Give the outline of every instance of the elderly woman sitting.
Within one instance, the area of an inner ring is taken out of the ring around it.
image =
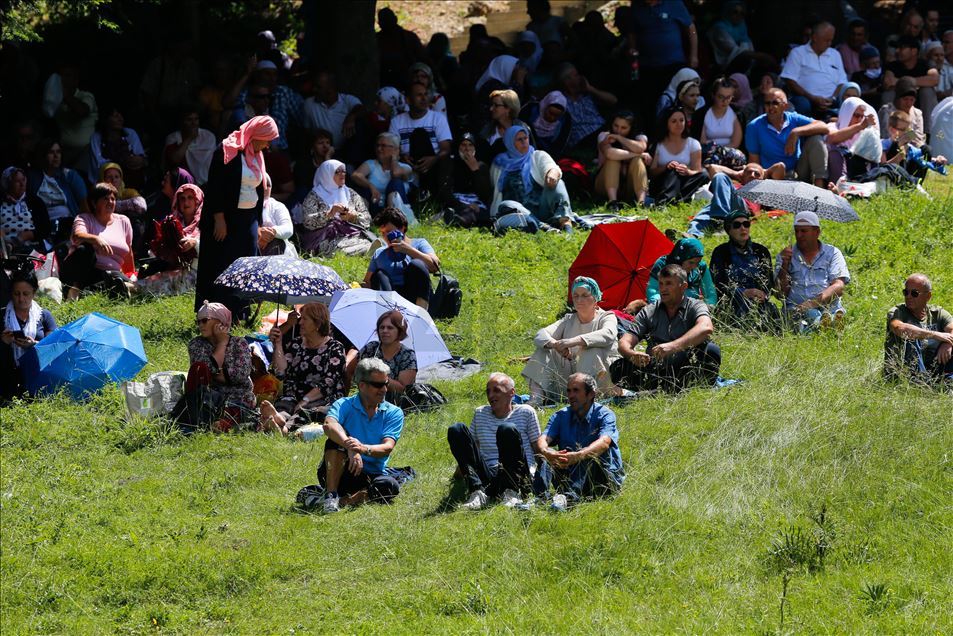
[[[220,391],[225,399],[225,415],[212,426],[215,430],[226,432],[236,425],[252,421],[252,414],[255,407],[255,399],[251,377],[252,355],[248,344],[243,338],[230,335],[232,312],[221,303],[210,303],[206,301],[196,313],[196,318],[199,334],[188,343],[190,365],[186,387],[187,394],[201,386],[209,386]]]
[[[528,220],[533,224],[545,223],[568,232],[572,229],[572,212],[568,192],[562,178],[562,171],[548,153],[536,150],[530,143],[528,130],[521,125],[512,125],[503,136],[506,153],[497,156],[491,169],[491,181],[495,187],[493,202],[490,211],[492,217],[499,218],[497,224],[498,228],[525,227]]]
[[[366,236],[372,220],[363,198],[355,191],[345,185],[348,170],[342,162],[331,159],[322,163],[315,173],[314,186],[301,205],[302,224],[307,231],[300,236],[302,250],[321,256],[330,256],[339,251],[349,254],[364,254],[372,243]]]
[[[282,395],[274,404],[264,400],[261,405],[261,426],[266,432],[273,430],[286,435],[303,425],[315,421],[322,421],[330,405],[339,398],[346,396],[346,353],[342,344],[330,336],[330,316],[326,305],[319,303],[309,303],[302,307],[297,321],[298,329],[293,337],[283,337],[281,329],[276,327],[271,330],[269,337],[274,345],[272,369],[276,377],[283,380]]]
[[[580,276],[572,282],[572,300],[575,311],[566,315],[556,322],[539,330],[534,340],[536,348],[521,374],[529,381],[532,403],[537,406],[548,399],[563,395],[570,374],[577,373],[589,374],[597,380],[600,390],[609,394],[614,388],[609,375],[609,367],[619,356],[617,346],[617,320],[615,314],[601,309],[597,304],[603,296],[597,282],[591,278]]]

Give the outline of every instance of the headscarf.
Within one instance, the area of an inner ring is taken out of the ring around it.
[[[850,97],[843,101],[838,113],[837,126],[838,130],[848,127],[850,125],[853,114],[858,108],[863,108],[865,117],[868,115],[873,115],[875,119],[875,124],[874,128],[879,131],[879,119],[876,110],[859,97]],[[857,139],[860,133],[857,134],[838,145],[847,147],[851,146]]]
[[[503,139],[506,150],[505,154],[501,152],[494,160],[495,165],[502,169],[498,183],[498,188],[502,191],[507,176],[512,172],[519,171],[521,175],[525,193],[532,190],[532,157],[535,149],[531,144],[525,154],[520,154],[515,147],[515,137],[521,131],[529,135],[529,131],[522,124],[515,124],[505,131]]]
[[[847,82],[841,86],[840,90],[836,96],[838,101],[844,101],[844,96],[849,89],[854,89],[860,96],[863,92],[862,89],[857,83],[853,82]]]
[[[199,223],[204,202],[204,192],[199,186],[192,184],[183,184],[175,191],[172,201],[172,213],[178,217],[183,225],[182,235],[190,238],[199,233]],[[179,194],[185,191],[192,191],[195,197],[197,205],[193,219],[187,226],[184,217],[178,208],[178,200]]]
[[[386,86],[379,89],[376,94],[377,98],[390,105],[392,112],[392,117],[407,111],[408,109],[405,99],[402,93],[392,86]]]
[[[535,72],[542,58],[543,50],[539,38],[535,32],[527,30],[519,33],[517,37],[517,43],[524,42],[528,42],[533,44],[535,48],[533,53],[528,57],[520,58],[520,63],[531,72]]]
[[[206,318],[215,319],[222,323],[226,330],[230,329],[232,322],[232,313],[226,306],[220,303],[210,303],[206,300],[197,312],[196,317],[198,319]]]
[[[118,170],[120,175],[120,183],[118,200],[123,200],[140,196],[140,194],[137,190],[130,188],[126,188],[124,181],[124,172],[119,164],[112,162],[107,162],[100,167],[99,176],[99,182],[105,182],[105,172],[110,169]]]
[[[700,83],[701,80],[699,74],[693,69],[687,67],[681,69],[673,76],[663,94],[672,103],[677,102],[677,90],[681,83],[690,80],[694,80]]]
[[[330,159],[325,161],[316,169],[313,181],[313,191],[329,208],[339,204],[347,206],[349,202],[349,192],[346,185],[338,187],[334,180],[334,175],[337,169],[346,165],[338,160]]]
[[[539,107],[539,116],[532,122],[538,136],[545,138],[551,138],[558,134],[562,124],[561,119],[554,122],[547,121],[542,115],[550,105],[558,105],[562,107],[564,111],[568,108],[568,103],[564,94],[560,91],[551,91],[541,101]]]
[[[735,83],[737,88],[735,97],[733,102],[738,108],[743,108],[753,100],[753,97],[748,77],[742,73],[735,73],[729,76]]]
[[[22,329],[25,336],[32,339],[36,338],[38,326],[42,317],[42,309],[38,303],[34,300],[31,305],[28,317],[26,322]],[[4,322],[4,330],[17,331],[21,329],[19,322],[16,316],[12,300],[7,303],[5,311]],[[20,347],[13,342],[11,345],[16,366],[19,366],[19,361],[21,357],[27,350]],[[6,174],[7,170],[3,172]]]
[[[189,171],[183,168],[178,168],[169,170],[171,178],[171,184],[174,190],[174,191],[185,184],[194,184],[195,180]]]
[[[434,73],[433,72],[429,65],[418,61],[410,66],[408,73],[411,78],[419,71],[423,71],[429,78],[428,87],[428,97],[432,103],[436,97],[436,90]]]
[[[229,163],[239,152],[243,152],[246,164],[255,176],[256,180],[262,180],[265,169],[265,161],[262,151],[255,152],[252,141],[257,140],[269,141],[275,139],[279,136],[279,131],[274,119],[266,115],[260,115],[251,118],[234,131],[222,142],[224,163]]]
[[[680,265],[690,259],[704,256],[704,248],[702,244],[698,239],[692,238],[683,238],[676,242],[671,251],[667,256],[660,257],[655,263],[649,276],[658,279],[662,269],[669,264],[676,264]],[[687,281],[690,287],[692,287],[698,284],[705,269],[704,263],[700,263],[699,267],[689,272]]]
[[[572,281],[571,290],[572,291],[579,287],[584,287],[589,290],[594,299],[598,302],[602,299],[602,292],[597,282],[592,278],[584,276],[578,276]]]
[[[475,90],[479,91],[483,85],[492,80],[496,80],[508,86],[510,85],[510,79],[519,61],[516,57],[509,55],[500,55],[493,59],[488,66],[475,85]]]

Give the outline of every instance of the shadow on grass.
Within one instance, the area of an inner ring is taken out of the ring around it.
[[[450,491],[441,499],[435,509],[421,516],[425,519],[430,518],[455,511],[459,505],[466,499],[467,492],[465,483],[463,479],[454,478],[451,483]]]

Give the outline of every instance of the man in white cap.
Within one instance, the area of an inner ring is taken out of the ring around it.
[[[840,324],[846,312],[840,298],[851,278],[844,257],[838,248],[821,242],[819,238],[821,231],[819,218],[816,213],[806,211],[797,213],[794,222],[795,245],[786,247],[777,257],[775,271],[778,287],[784,298],[785,311],[800,327],[801,331],[808,331],[833,323]]]

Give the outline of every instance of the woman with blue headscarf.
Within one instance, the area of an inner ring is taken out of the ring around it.
[[[498,219],[497,228],[536,226],[543,223],[571,232],[573,215],[566,186],[562,180],[562,171],[549,154],[535,149],[530,143],[529,131],[521,122],[507,129],[503,139],[506,152],[495,157],[490,173],[491,181],[494,185],[494,195],[490,210],[491,216]]]
[[[531,403],[540,404],[547,399],[556,399],[564,394],[568,377],[574,373],[586,373],[595,378],[600,390],[609,393],[614,389],[608,370],[610,365],[619,357],[617,345],[617,320],[614,313],[602,309],[597,305],[602,296],[598,283],[592,278],[580,276],[572,280],[571,291],[574,310],[552,324],[539,330],[534,340],[535,350],[523,370],[522,375],[528,380],[532,397]]]
[[[659,257],[653,266],[647,288],[647,301],[650,303],[660,299],[659,288],[659,274],[664,267],[669,264],[679,264],[688,274],[688,287],[684,296],[702,300],[710,306],[714,306],[717,300],[717,294],[708,266],[703,262],[704,252],[704,247],[698,239],[692,238],[684,238],[676,242],[671,252],[666,256]]]

